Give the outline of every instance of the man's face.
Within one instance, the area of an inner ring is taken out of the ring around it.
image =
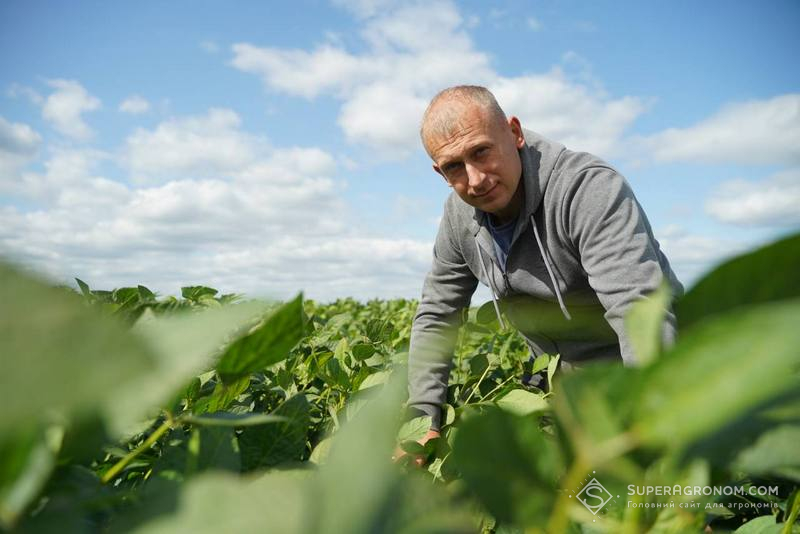
[[[499,118],[493,118],[476,105],[464,106],[458,126],[451,135],[435,137],[429,143],[434,170],[443,176],[465,202],[488,213],[503,214],[511,202],[518,188],[522,170],[518,149],[525,145],[519,120],[512,116],[507,122]],[[450,105],[463,105],[455,103]]]

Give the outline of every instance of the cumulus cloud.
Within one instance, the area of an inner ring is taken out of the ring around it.
[[[93,134],[92,130],[82,117],[84,113],[99,109],[101,105],[100,100],[89,94],[81,84],[74,80],[54,79],[46,83],[56,90],[45,98],[43,103],[42,112],[44,119],[51,123],[56,130],[66,136],[81,141],[89,140]]]
[[[131,95],[122,102],[119,107],[119,111],[131,114],[140,114],[148,112],[150,109],[150,103],[144,98],[138,95]]]
[[[123,159],[136,181],[144,182],[165,181],[181,178],[202,178],[216,176],[227,176],[240,171],[247,165],[254,163],[259,152],[265,149],[266,142],[240,130],[241,119],[234,111],[227,109],[210,109],[206,115],[175,118],[162,122],[153,130],[138,128],[126,140]]]
[[[334,156],[316,147],[276,147],[241,130],[239,118],[227,110],[210,110],[205,116],[172,118],[150,130],[140,129],[132,136],[139,164],[129,169],[174,178],[141,184],[113,180],[99,172],[100,163],[113,156],[102,152],[76,148],[51,150],[41,173],[26,172],[13,193],[34,200],[35,207],[0,206],[0,252],[65,281],[77,276],[97,287],[106,288],[142,283],[162,292],[175,294],[181,285],[204,283],[222,290],[284,298],[304,289],[308,297],[327,300],[347,295],[363,298],[417,295],[430,260],[431,244],[414,240],[392,239],[357,231],[341,193],[346,184],[335,178],[337,168]],[[202,155],[217,143],[224,145],[218,155]],[[158,158],[165,149],[182,153],[181,157]],[[198,179],[197,171],[204,166],[216,171]],[[220,160],[223,153],[247,155]]]
[[[722,222],[746,226],[791,226],[800,225],[800,168],[794,168],[774,174],[763,181],[734,180],[722,183],[705,204],[706,212]]]
[[[490,87],[501,105],[507,113],[519,116],[523,126],[542,133],[565,144],[570,148],[584,150],[600,154],[607,154],[615,149],[615,145],[626,129],[646,108],[641,99],[632,97],[613,99],[591,90],[586,86],[569,81],[560,68],[555,68],[546,74],[525,76],[513,78],[498,78]]]
[[[528,17],[526,20],[526,24],[529,29],[535,32],[541,31],[543,27],[541,21],[534,17]]]
[[[5,189],[13,179],[17,170],[35,157],[41,144],[41,136],[28,125],[21,123],[11,123],[0,115],[0,188]]]
[[[492,68],[489,55],[475,48],[468,31],[474,24],[464,18],[452,1],[442,0],[430,2],[399,3],[370,1],[340,2],[364,20],[360,35],[366,47],[364,52],[352,53],[339,44],[327,43],[310,50],[261,47],[248,43],[234,44],[232,65],[240,70],[258,75],[267,89],[307,98],[326,94],[342,100],[338,122],[348,140],[377,149],[382,155],[402,157],[420,148],[418,136],[419,121],[429,99],[441,88],[461,83],[483,84],[497,90],[501,104],[527,121],[532,129],[570,144],[573,149],[609,150],[633,120],[644,111],[644,104],[635,97],[614,99],[597,90],[572,81],[558,68],[545,73],[510,77],[502,76]]]
[[[727,105],[710,117],[692,126],[685,128],[671,128],[643,139],[644,146],[657,161],[680,161],[731,164],[776,164],[797,165],[800,161],[800,94],[794,93],[777,96],[766,100],[755,100]]]
[[[667,256],[673,269],[680,280],[687,289],[690,285],[720,262],[741,252],[747,248],[744,244],[729,238],[692,233],[679,225],[671,225],[655,231],[656,237],[662,249]]]

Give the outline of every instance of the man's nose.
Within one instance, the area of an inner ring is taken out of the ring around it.
[[[486,178],[486,173],[479,168],[473,164],[467,163],[465,165],[468,178],[468,183],[471,188],[476,189],[480,189]]]

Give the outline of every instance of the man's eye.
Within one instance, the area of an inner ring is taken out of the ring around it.
[[[450,163],[452,164],[447,164],[443,169],[446,175],[447,174],[452,174],[456,173],[461,169],[462,165],[459,163]]]
[[[473,155],[477,158],[481,158],[487,156],[489,151],[488,147],[480,147],[482,148],[478,148]]]

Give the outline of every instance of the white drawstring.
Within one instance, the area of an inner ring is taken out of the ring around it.
[[[478,255],[484,277],[487,279],[492,297],[492,299],[499,323],[500,323],[501,327],[505,329],[505,324],[501,316],[493,283],[490,277],[488,276],[482,254],[480,245],[478,242],[476,236],[475,242],[478,253]]]
[[[561,293],[557,282],[553,273],[545,250],[542,244],[533,215],[531,215],[531,220],[535,237],[545,264],[548,273],[553,284],[554,290],[561,309],[563,314],[567,320],[571,320],[571,316],[568,311],[563,301]]]

